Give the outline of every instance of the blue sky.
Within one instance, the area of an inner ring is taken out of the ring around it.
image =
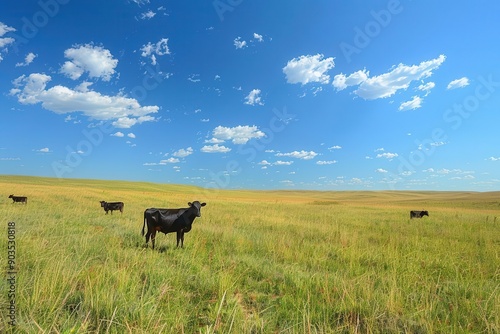
[[[0,174],[34,175],[65,178],[93,178],[190,184],[209,188],[355,190],[498,190],[500,186],[500,42],[499,5],[498,1],[455,1],[451,7],[448,2],[399,0],[379,1],[311,1],[211,0],[207,1],[123,0],[101,1],[93,0],[2,1],[0,11]]]

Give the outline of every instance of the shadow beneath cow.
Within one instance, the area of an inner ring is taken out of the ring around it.
[[[160,253],[164,253],[168,251],[171,252],[169,251],[183,250],[183,248],[177,247],[174,245],[175,246],[164,245],[160,246],[156,245],[154,249],[152,249],[151,245],[147,245],[143,242],[139,244],[138,243],[137,247],[142,249],[145,251],[156,252]]]

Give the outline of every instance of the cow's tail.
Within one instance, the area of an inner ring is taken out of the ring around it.
[[[144,219],[143,226],[141,234],[143,237],[145,232],[146,218],[146,211],[144,211]]]

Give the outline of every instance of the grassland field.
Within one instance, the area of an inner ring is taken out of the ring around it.
[[[209,190],[189,186],[133,182],[43,178],[0,175],[0,258],[3,274],[0,283],[0,332],[37,333],[500,333],[500,192],[477,193],[473,192],[354,191],[350,192]],[[185,237],[183,250],[175,248],[175,234],[157,234],[155,251],[147,247],[141,233],[144,210],[149,207],[183,207],[195,200],[208,203]],[[15,222],[15,307],[16,326],[9,324],[10,287],[7,258],[8,222]],[[105,215],[99,204],[100,200],[125,202],[124,212]],[[409,210],[429,210],[429,217],[409,220]],[[10,194],[28,196],[28,205],[11,203]]]

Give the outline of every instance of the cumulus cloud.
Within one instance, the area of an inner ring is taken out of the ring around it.
[[[261,94],[261,90],[259,89],[253,89],[245,98],[245,104],[252,105],[252,106],[257,105],[264,105],[264,104],[260,95]]]
[[[201,152],[208,153],[226,153],[232,150],[222,145],[214,144],[216,145],[206,145],[201,148]]]
[[[279,157],[290,157],[298,159],[309,160],[314,158],[319,154],[313,151],[307,151],[301,150],[303,151],[295,151],[287,153],[276,153],[276,156]]]
[[[117,132],[113,134],[111,134],[111,136],[118,137],[124,137],[124,133],[117,131],[119,132]]]
[[[187,149],[181,149],[173,153],[173,156],[177,157],[182,158],[186,157],[194,153],[192,147],[188,147]]]
[[[279,160],[274,163],[272,164],[275,165],[279,166],[282,165],[286,165],[288,166],[293,164],[293,161],[283,161]]]
[[[10,32],[16,31],[16,29],[12,27],[7,26],[7,25],[2,22],[0,22],[0,37],[1,37],[7,33]]]
[[[335,164],[338,162],[335,160],[331,160],[333,161],[317,161],[316,164],[321,165],[328,165]]]
[[[332,85],[339,91],[351,86],[359,85],[359,84],[368,79],[369,73],[369,72],[364,69],[353,73],[351,75],[347,76],[343,74],[342,73],[335,76]]]
[[[157,63],[156,56],[161,56],[170,54],[170,51],[168,47],[168,38],[162,38],[161,40],[153,44],[154,43],[148,42],[145,46],[144,44],[140,50],[141,52],[142,50],[141,56],[143,57],[150,58],[152,65],[156,65]]]
[[[327,149],[329,150],[332,151],[330,150],[335,150],[342,149],[342,147],[338,145],[335,145]]]
[[[238,126],[230,128],[230,127],[217,126],[213,131],[212,136],[213,134],[212,142],[222,143],[227,140],[231,140],[233,144],[246,144],[249,140],[254,139],[265,137],[265,134],[256,127],[258,126]]]
[[[50,152],[49,148],[45,147],[45,148],[38,149],[37,152],[44,153],[48,153]]]
[[[368,76],[369,72],[365,70],[356,72],[348,76],[340,74],[335,83],[335,87],[339,90],[350,85],[360,84],[354,93],[366,100],[370,100],[389,97],[393,95],[399,90],[406,90],[413,81],[420,80],[432,76],[434,70],[438,69],[446,58],[445,54],[428,61],[424,61],[417,65],[406,65],[401,63],[393,68],[388,72],[377,76],[371,77]]]
[[[397,153],[393,153],[385,152],[383,153],[377,154],[377,156],[375,157],[380,158],[392,159],[399,156],[398,155]]]
[[[148,12],[143,13],[140,15],[140,19],[144,20],[149,19],[151,19],[157,14],[151,10],[146,11]]]
[[[47,75],[39,73],[33,73],[28,76],[22,76],[14,80],[13,83],[15,88],[11,89],[10,95],[16,96],[19,102],[23,104],[36,104],[40,103],[44,109],[60,114],[76,112],[81,112],[89,118],[98,120],[113,121],[113,126],[120,128],[129,128],[133,125],[155,120],[150,114],[157,113],[160,107],[156,106],[141,106],[137,100],[120,94],[114,96],[104,95],[93,90],[89,90],[87,84],[83,90],[81,86],[74,89],[59,85],[47,89],[47,84],[51,81],[51,77]]]
[[[425,96],[427,96],[430,92],[435,86],[435,83],[433,82],[427,82],[429,83],[419,85],[417,88],[418,90],[426,92]]]
[[[263,36],[259,34],[255,33],[253,33],[253,38],[259,42],[263,42]]]
[[[8,37],[4,38],[0,38],[0,48],[3,48],[10,44],[11,44],[16,40],[13,38]]]
[[[241,40],[241,37],[238,37],[234,39],[233,43],[236,49],[241,49],[247,46],[247,42],[243,40]]]
[[[262,166],[262,169],[267,169],[268,166],[288,166],[293,164],[293,161],[283,161],[279,160],[275,162],[272,163],[267,161],[268,160],[262,160],[262,161],[258,163],[258,164]]]
[[[380,168],[376,169],[376,172],[381,173],[387,173],[388,171],[384,169]]]
[[[286,66],[282,69],[288,83],[300,83],[304,85],[311,82],[317,82],[323,84],[329,83],[330,77],[327,72],[334,67],[334,58],[331,57],[324,59],[322,54],[317,54],[315,55],[303,55],[297,58],[294,58],[288,62]]]
[[[65,50],[64,55],[70,60],[65,62],[60,69],[61,73],[74,80],[79,79],[87,71],[90,78],[97,78],[108,82],[115,73],[115,69],[118,63],[118,60],[114,59],[110,51],[100,46],[95,46],[91,44],[86,44],[84,45],[77,45],[72,48]]]
[[[400,110],[398,111],[405,111],[412,110],[420,108],[422,103],[423,99],[418,96],[414,96],[411,100],[401,103],[401,104],[398,109]]]
[[[16,29],[8,26],[1,22],[0,23],[0,62],[3,60],[2,55],[3,52],[7,52],[7,46],[15,42],[15,39],[11,37],[2,37],[6,34],[10,32],[16,31]]]
[[[20,63],[16,63],[15,67],[27,66],[32,63],[37,56],[33,53],[29,53],[25,58],[24,62]]]
[[[469,85],[469,79],[466,77],[462,77],[462,78],[454,80],[449,83],[447,87],[448,90],[454,89],[461,88],[465,87]]]
[[[165,159],[160,161],[160,164],[163,165],[168,164],[179,163],[180,161],[179,159],[175,158],[168,158],[170,159]]]
[[[432,147],[437,147],[442,146],[447,144],[446,142],[440,141],[438,142],[431,142],[428,144]],[[431,150],[431,148],[424,146],[426,145],[420,144],[419,143],[418,149],[421,150],[427,150],[425,151]]]

